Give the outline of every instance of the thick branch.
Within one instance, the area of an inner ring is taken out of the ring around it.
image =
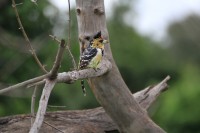
[[[59,72],[57,78],[57,82],[62,83],[71,83],[77,80],[81,79],[90,78],[103,75],[104,74],[109,71],[112,67],[111,63],[107,60],[103,60],[101,64],[100,63],[100,67],[97,72],[93,69],[87,69],[76,71],[77,70],[73,71],[60,73]],[[45,84],[44,79],[50,76],[52,74],[50,73],[43,75],[23,82],[17,84],[0,90],[0,94],[6,93],[6,92],[23,87],[32,86],[33,84],[36,85]]]
[[[100,65],[99,69],[96,72],[94,69],[90,68],[91,69],[86,69],[75,71],[59,73],[57,79],[58,82],[67,82],[69,83],[75,81],[79,79],[83,79],[97,77],[103,75],[109,71],[110,71],[112,67],[111,63],[107,60],[103,60]]]
[[[35,121],[34,122],[33,127],[32,125],[30,132],[28,133],[38,133],[42,125],[44,119],[44,115],[45,115],[48,102],[49,98],[49,97],[54,86],[56,82],[54,81],[56,80],[47,80],[41,96],[38,110]]]
[[[116,125],[112,120],[105,112],[105,110],[101,107],[93,109],[78,111],[63,111],[48,113],[45,116],[45,121],[53,125],[60,130],[64,131],[66,133],[78,133],[76,132],[83,133],[104,133],[110,131],[116,131],[116,133],[118,129]],[[23,133],[27,133],[30,127],[30,123],[31,115],[20,115],[18,116],[13,116],[0,118],[0,131],[3,133],[8,132]],[[148,109],[156,98],[165,90],[166,90],[168,77],[161,82],[153,87],[148,87],[145,89],[134,94],[135,100],[136,98],[137,103],[140,103],[140,106],[145,109]],[[57,131],[44,124],[43,123],[41,130],[39,131],[44,132],[53,133]],[[153,95],[156,95],[155,99],[154,99]],[[20,128],[17,126],[21,124]],[[143,103],[147,103],[148,104],[143,104]]]

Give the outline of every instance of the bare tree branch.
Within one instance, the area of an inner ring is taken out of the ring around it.
[[[152,86],[150,86],[134,94],[134,96],[136,100],[136,101],[140,101],[139,103],[141,107],[145,109],[146,110],[148,109],[157,98],[162,92],[166,90],[168,86],[167,83],[167,82],[170,78],[170,76],[167,76],[165,79],[156,85]]]
[[[50,36],[53,40],[57,41],[60,45],[61,42],[57,37],[53,35],[49,35],[49,38]]]
[[[33,123],[33,119],[35,114],[34,109],[35,111],[35,102],[36,94],[38,87],[39,86],[35,86],[32,96],[31,103],[31,116],[32,114],[31,123],[31,127]]]
[[[48,102],[48,100],[52,90],[53,90],[54,87],[56,82],[55,80],[46,80],[46,83],[42,93],[42,95],[40,99],[39,107],[37,113],[36,118],[33,125],[32,126],[29,133],[38,133],[40,129],[44,119],[44,115],[45,115]]]
[[[34,86],[38,86],[44,84],[45,84],[45,80],[44,79],[40,81],[32,84],[27,85],[27,88],[33,87]]]
[[[134,94],[134,98],[135,97],[137,101],[141,101],[139,103],[141,107],[147,110],[150,106],[157,98],[161,93],[161,92],[166,91],[164,90],[168,87],[167,82],[170,78],[170,76],[167,76],[165,79],[158,84],[154,86],[150,86],[145,89]]]
[[[68,45],[67,43],[66,50],[67,50],[70,57],[71,58],[74,69],[75,71],[77,68],[77,67],[73,54],[72,54],[69,46]],[[51,38],[59,43],[61,42],[56,36],[50,35],[49,35]],[[70,39],[67,40],[70,41]],[[68,43],[69,43],[69,42],[68,41]]]
[[[12,86],[5,88],[0,90],[0,94],[6,93],[7,92],[18,88],[25,87],[28,85],[38,82],[46,78],[51,74],[49,73],[44,75],[28,80],[23,82],[22,82]]]
[[[49,122],[44,121],[44,123],[58,131],[62,133],[66,133],[57,128],[53,125],[48,123]]]
[[[92,78],[97,77],[103,75],[108,72],[112,69],[112,64],[110,63],[111,62],[105,59],[102,59],[104,60],[100,63],[99,68],[96,72],[93,68],[92,70],[92,68],[75,71],[67,72],[59,73],[57,79],[57,81],[62,83],[66,82],[70,83],[79,79],[79,80],[88,78]]]
[[[98,71],[96,71],[93,69],[88,69],[78,70],[67,72],[58,73],[58,75],[56,81],[59,83],[71,83],[77,80],[82,79],[90,78],[103,75],[104,74],[108,72],[112,67],[111,63],[107,60],[103,60],[101,63]],[[45,83],[44,79],[50,76],[51,74],[50,73],[43,75],[23,82],[17,84],[0,90],[0,94],[6,93],[6,92],[23,87],[29,87],[35,85],[39,85]]]
[[[68,31],[67,29],[68,33],[68,40],[67,45],[68,43],[68,49],[70,49],[71,45],[70,41],[71,37],[71,11],[70,4],[70,0],[68,0]]]
[[[55,62],[50,73],[51,73],[50,77],[48,78],[53,79],[55,79],[57,76],[58,70],[60,67],[61,62],[63,53],[65,48],[66,47],[65,42],[64,40],[61,40],[60,46],[57,53],[56,57]]]
[[[71,13],[70,0],[68,0],[68,40],[66,48],[71,59],[73,66],[74,70],[78,69],[77,68],[77,66],[74,58],[72,54],[70,49],[71,47]]]
[[[36,54],[34,49],[33,48],[29,39],[27,35],[20,19],[17,8],[15,2],[15,0],[12,0],[12,6],[14,9],[18,23],[20,27],[19,29],[21,30],[24,37],[28,45],[28,47],[30,50],[30,51],[34,58],[37,63],[41,69],[44,73],[48,73],[47,72],[42,64],[38,58]]]

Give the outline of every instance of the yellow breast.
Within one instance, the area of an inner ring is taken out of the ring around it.
[[[90,61],[92,62],[90,62],[88,67],[93,68],[98,68],[98,66],[102,59],[102,50],[101,49],[97,49],[97,53],[95,57]]]

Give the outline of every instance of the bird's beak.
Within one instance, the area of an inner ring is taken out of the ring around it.
[[[107,40],[103,40],[103,44],[109,43],[109,41]]]

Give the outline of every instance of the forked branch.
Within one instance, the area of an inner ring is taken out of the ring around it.
[[[55,62],[50,73],[50,75],[46,80],[45,86],[42,93],[40,100],[39,107],[37,113],[36,118],[33,125],[32,126],[29,133],[38,133],[41,127],[44,120],[44,115],[45,115],[48,102],[51,92],[53,89],[57,81],[56,81],[58,70],[60,67],[61,62],[64,50],[66,45],[65,46],[65,41],[63,40],[61,40],[60,46],[57,53],[56,57]]]

